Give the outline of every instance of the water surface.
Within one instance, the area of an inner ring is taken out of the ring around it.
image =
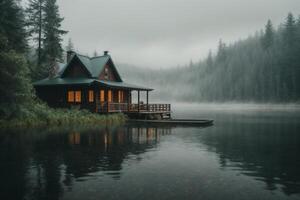
[[[215,119],[215,126],[203,128],[191,127],[159,127],[135,125],[127,125],[119,127],[85,127],[43,128],[31,130],[2,130],[0,134],[0,199],[150,199],[281,199],[300,199],[300,109],[296,106],[281,107],[241,105],[232,107],[211,105],[173,105],[174,117],[188,118],[203,117]]]

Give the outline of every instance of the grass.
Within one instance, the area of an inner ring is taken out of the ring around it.
[[[123,114],[118,114],[102,115],[90,112],[86,110],[70,109],[57,109],[49,108],[46,104],[38,103],[31,106],[30,108],[26,107],[21,108],[17,116],[11,119],[4,119],[0,120],[0,128],[21,127],[51,126],[79,125],[112,125],[123,124],[126,120],[126,116]]]

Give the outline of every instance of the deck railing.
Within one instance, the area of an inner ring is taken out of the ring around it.
[[[113,103],[101,102],[103,103],[98,103],[97,108],[97,112],[170,112],[171,110],[171,105],[169,104],[138,104],[118,103]]]

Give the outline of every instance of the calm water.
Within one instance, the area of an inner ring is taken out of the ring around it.
[[[207,128],[159,127],[149,127],[134,125],[110,128],[61,128],[14,131],[0,131],[0,199],[98,199],[192,199],[300,199],[300,109],[296,107],[269,109],[263,106],[255,107],[245,105],[235,106],[194,105],[186,106],[176,104],[173,108],[175,117],[203,117],[215,119],[215,125]]]

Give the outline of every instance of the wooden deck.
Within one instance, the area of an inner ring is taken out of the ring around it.
[[[97,104],[96,111],[99,113],[123,113],[127,114],[130,118],[154,119],[156,118],[160,119],[167,118],[171,118],[171,104],[141,104],[121,103],[111,103],[103,102]]]

